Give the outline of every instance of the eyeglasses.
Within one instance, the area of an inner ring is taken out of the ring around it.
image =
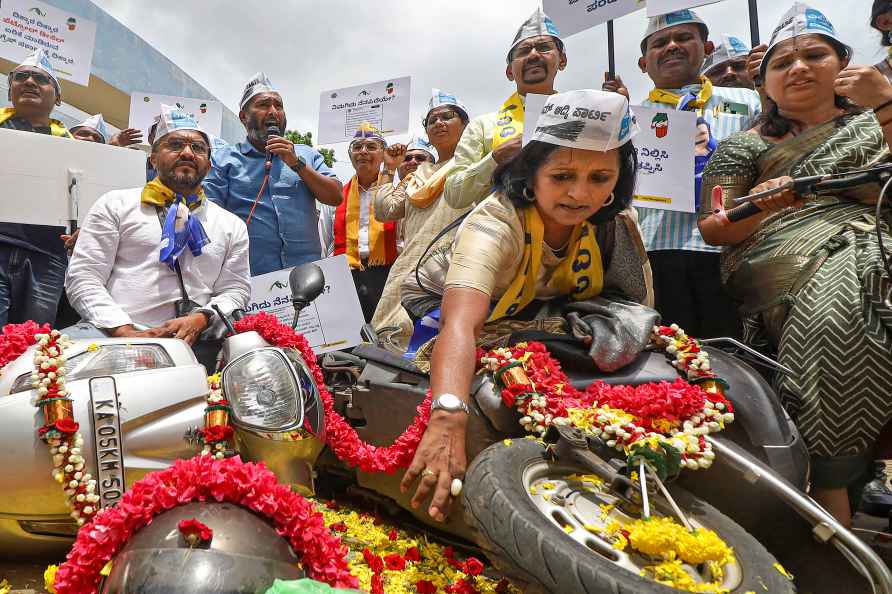
[[[544,54],[552,52],[557,49],[556,43],[552,41],[543,42],[532,44],[520,45],[515,48],[512,53],[512,60],[526,57],[535,49],[537,53]]]
[[[427,127],[435,124],[440,121],[445,123],[453,119],[459,115],[455,110],[448,110],[426,117],[423,121],[423,126]]]
[[[410,155],[408,154],[404,156],[404,162],[409,162],[413,161],[422,162],[426,162],[430,159],[426,155],[422,154],[418,154]]]
[[[51,80],[49,76],[44,74],[32,71],[15,71],[12,77],[15,82],[22,83],[26,81],[31,77],[37,85],[45,85],[51,83]]]
[[[374,152],[378,151],[382,149],[380,143],[376,142],[354,142],[350,147],[350,151],[354,153],[359,153],[364,149],[368,152]]]
[[[203,142],[197,141],[187,141],[179,139],[172,139],[165,142],[165,148],[170,151],[176,153],[181,153],[188,146],[193,154],[197,155],[206,156],[209,154],[209,146]]]

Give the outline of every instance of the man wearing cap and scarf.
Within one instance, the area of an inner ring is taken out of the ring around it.
[[[102,114],[95,114],[80,124],[70,129],[71,134],[75,139],[79,140],[124,147],[141,142],[141,138],[142,134],[140,130],[132,128],[125,129],[111,136]]]
[[[413,137],[407,145],[398,144],[390,146],[385,152],[384,163],[384,171],[389,173],[395,169],[399,180],[405,180],[408,175],[416,171],[422,163],[437,163],[436,149],[425,139],[421,137]]]
[[[714,47],[714,51],[705,58],[701,70],[701,74],[709,79],[716,86],[728,88],[736,88],[755,89],[754,81],[749,77],[747,70],[747,62],[751,50],[745,43],[735,36],[723,35],[720,43]]]
[[[719,272],[720,249],[704,242],[697,225],[697,214],[639,207],[640,224],[653,269],[656,308],[667,323],[677,323],[691,335],[700,337],[737,336],[740,332],[736,309],[722,288]],[[715,141],[720,141],[733,133],[747,129],[761,109],[760,95],[749,89],[718,87],[700,73],[705,57],[714,50],[706,24],[692,10],[682,10],[651,18],[641,44],[642,55],[638,65],[652,80],[655,87],[641,104],[698,113],[700,125],[705,124]],[[604,84],[604,89],[628,94],[618,77]],[[701,174],[708,158],[708,152],[695,158],[695,170]],[[699,206],[699,193],[695,193],[695,202]]]
[[[223,328],[211,307],[217,305],[225,313],[247,306],[250,293],[248,236],[244,221],[208,200],[200,184],[210,167],[210,139],[193,118],[179,109],[164,105],[150,159],[159,175],[141,188],[111,191],[100,198],[91,208],[85,220],[68,269],[66,289],[73,306],[82,317],[82,323],[66,332],[75,337],[108,336],[123,337],[178,337],[190,343],[206,366],[215,358],[213,339],[221,337]]]
[[[431,241],[442,230],[472,207],[454,209],[441,198],[447,176],[454,166],[454,152],[469,120],[465,106],[452,94],[433,88],[428,111],[423,121],[426,132],[433,143],[439,158],[436,163],[424,163],[395,188],[384,184],[375,196],[375,214],[381,220],[403,220],[404,247],[391,270],[371,324],[376,328],[399,328],[398,332],[391,332],[389,341],[398,351],[405,351],[413,329],[413,322],[400,303],[400,292],[405,276],[411,273]],[[440,241],[449,242],[454,235],[454,230]]]
[[[64,242],[60,237],[66,230],[62,227],[0,222],[0,326],[32,320],[42,323],[53,323],[62,292],[67,258]],[[32,54],[8,75],[10,107],[0,109],[0,128],[40,133],[71,139],[70,133],[60,121],[49,117],[55,106],[61,105],[61,88],[46,51],[41,49]]]
[[[393,221],[383,222],[376,218],[372,202],[377,186],[392,183],[393,171],[380,172],[387,143],[379,130],[367,122],[362,122],[349,146],[348,151],[355,173],[351,180],[343,187],[343,200],[336,210],[334,216],[334,255],[346,254],[356,287],[365,320],[370,321],[383,290],[390,268],[398,254],[397,224]]]
[[[559,70],[565,70],[567,59],[563,43],[554,22],[538,7],[535,12],[521,25],[507,54],[506,78],[515,83],[516,90],[501,106],[498,111],[478,116],[469,122],[455,151],[454,165],[447,179],[444,194],[446,202],[454,208],[464,208],[479,202],[491,192],[492,175],[498,165],[510,159],[520,151],[524,122],[524,99],[528,93],[548,95],[555,93],[554,80]]]
[[[342,188],[333,171],[325,165],[323,156],[312,147],[294,144],[283,136],[287,122],[281,95],[264,73],[258,72],[246,85],[240,104],[239,118],[247,130],[247,139],[237,145],[213,151],[213,167],[204,182],[204,188],[210,200],[239,216],[247,224],[250,241],[251,275],[258,275],[318,260],[321,253],[317,224],[316,201],[333,206],[340,205]],[[267,170],[267,155],[271,162]]]

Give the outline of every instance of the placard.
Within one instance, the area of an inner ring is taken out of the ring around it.
[[[676,11],[716,3],[723,0],[647,0],[647,9],[646,13],[647,17],[651,17]]]
[[[21,62],[38,48],[46,49],[57,77],[85,86],[88,86],[95,43],[96,25],[93,21],[35,0],[1,0],[0,5],[0,56],[17,64]]]
[[[697,130],[697,113],[650,107],[632,106],[641,132],[633,139],[638,158],[637,183],[634,206],[694,213],[695,209],[695,185],[694,181],[695,141]]]
[[[180,107],[189,114],[193,115],[203,130],[214,136],[221,137],[223,110],[222,103],[211,100],[162,95],[144,92],[132,92],[130,105],[129,126],[141,130],[147,142],[148,130],[154,121],[154,118],[161,114],[161,104]]]
[[[320,97],[318,144],[333,144],[351,141],[359,125],[366,121],[378,128],[385,135],[406,134],[409,130],[409,124],[411,89],[411,77],[403,77],[322,92]]]
[[[325,279],[325,288],[322,294],[302,311],[296,329],[306,337],[316,354],[353,347],[362,341],[360,331],[365,322],[353,279],[347,261],[345,254],[314,262],[322,269]],[[252,287],[250,304],[245,311],[250,314],[264,312],[275,315],[281,322],[290,326],[295,318],[289,283],[291,268],[252,277],[251,282]]]
[[[28,224],[66,226],[71,219],[82,222],[89,209],[99,197],[112,190],[145,186],[145,155],[143,151],[28,132],[0,129],[0,194],[0,221]]]
[[[548,98],[548,95],[534,94],[530,93],[525,96],[524,103],[525,112],[524,117],[524,128],[522,138],[522,146],[526,146],[532,137],[543,108]]]
[[[633,12],[645,7],[646,0],[543,0],[543,9],[553,21],[564,38]]]

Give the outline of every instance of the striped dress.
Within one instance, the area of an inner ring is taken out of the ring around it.
[[[745,339],[755,347],[776,350],[779,361],[794,371],[791,376],[780,376],[777,388],[784,404],[797,423],[813,457],[814,483],[819,486],[840,487],[851,481],[863,467],[882,427],[892,418],[892,308],[886,301],[890,280],[883,267],[875,229],[875,205],[880,186],[872,183],[833,195],[813,197],[801,208],[789,208],[767,217],[749,238],[726,249],[722,257],[722,274],[731,293],[743,301]],[[873,112],[847,114],[783,142],[772,144],[753,133],[739,133],[722,142],[704,171],[703,189],[719,185],[725,189],[726,205],[761,182],[786,175],[796,177],[852,171],[890,160],[890,152]],[[892,216],[887,208],[883,222],[885,246],[892,246]],[[701,216],[708,216],[710,204],[701,200]]]

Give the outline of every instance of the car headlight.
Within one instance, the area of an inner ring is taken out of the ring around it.
[[[68,383],[89,378],[141,371],[173,367],[174,363],[164,348],[155,344],[139,344],[135,345],[109,344],[82,352],[67,359],[66,364],[67,371],[66,379]],[[30,372],[17,377],[10,390],[10,394],[33,390],[33,382]]]
[[[277,349],[261,349],[246,354],[232,361],[224,370],[222,380],[224,392],[231,405],[235,421],[243,425],[258,429],[272,431],[289,429],[303,424],[303,409],[300,396],[301,390],[290,364],[284,355]]]

